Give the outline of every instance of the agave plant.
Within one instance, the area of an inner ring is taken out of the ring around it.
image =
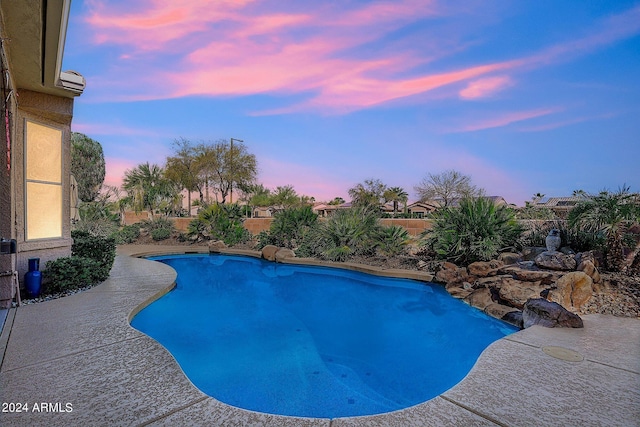
[[[445,207],[433,212],[434,227],[426,234],[427,240],[427,245],[431,247],[439,257],[457,263],[465,264],[477,261],[486,261],[496,256],[500,249],[513,245],[522,230],[515,218],[514,212],[506,206],[497,206],[489,199],[482,197],[475,198],[465,198],[461,200],[458,207]]]

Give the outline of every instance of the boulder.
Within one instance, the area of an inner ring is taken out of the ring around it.
[[[521,281],[532,282],[539,282],[543,285],[550,285],[554,283],[562,276],[562,273],[550,271],[546,271],[525,269],[513,266],[509,266],[500,270],[501,273],[510,274],[514,278]]]
[[[592,279],[594,283],[601,283],[601,277],[596,267],[593,262],[594,261],[588,260],[582,260],[579,264],[576,269],[583,272],[588,275]]]
[[[222,240],[219,240],[215,241],[209,241],[208,244],[209,252],[211,253],[212,252],[217,253],[221,251],[219,250],[226,248],[227,246]]]
[[[534,260],[537,256],[546,251],[546,248],[542,247],[524,247],[522,250],[522,257],[524,261],[530,261]]]
[[[471,294],[464,298],[464,301],[470,305],[479,309],[483,310],[489,305],[493,303],[492,295],[490,290],[486,288],[482,288],[480,289],[474,290]]]
[[[518,262],[523,261],[522,255],[518,253],[509,252],[505,252],[500,254],[499,253],[498,260],[503,262],[504,265],[516,264]]]
[[[485,307],[483,311],[487,314],[495,318],[499,319],[503,319],[508,313],[520,311],[511,307],[497,303],[492,303]]]
[[[593,280],[585,273],[581,271],[574,271],[566,274],[556,282],[556,289],[549,292],[547,299],[557,303],[568,309],[578,309],[588,302],[591,298],[593,294],[593,287],[592,289]]]
[[[296,257],[295,253],[293,250],[285,248],[280,248],[275,254],[275,260],[278,262],[284,262],[282,261],[288,258]]]
[[[270,261],[275,261],[275,256],[276,252],[280,249],[276,246],[272,245],[266,245],[262,250],[261,254],[262,258]]]
[[[560,252],[547,252],[542,253],[535,258],[535,263],[538,267],[552,269],[550,270],[568,271],[575,270],[576,266],[576,261],[574,255],[566,255]]]
[[[502,320],[508,323],[521,329],[523,328],[523,320],[522,311],[516,310],[517,311],[512,311],[505,314],[501,319]]]
[[[504,283],[508,283],[513,280],[512,275],[498,275],[496,276],[485,277],[477,279],[474,283],[474,288],[484,288],[482,287],[490,288],[494,288],[498,289],[502,287]]]
[[[451,263],[445,262],[440,270],[436,273],[435,278],[437,282],[449,284],[460,284],[466,281],[471,282],[475,281],[475,278],[471,277],[468,273],[466,267],[458,267]]]
[[[461,287],[457,286],[454,286],[447,288],[448,293],[453,297],[459,299],[463,299],[467,297],[472,293],[474,292],[473,290],[469,289],[465,289]]]
[[[545,290],[545,286],[540,286],[538,282],[522,282],[512,279],[508,283],[502,286],[499,290],[499,298],[511,306],[522,310],[527,300],[534,298],[540,298],[541,292]]]
[[[496,275],[499,268],[505,265],[503,262],[498,260],[493,260],[489,261],[480,261],[469,264],[468,269],[469,274],[479,277],[484,277]]]
[[[583,320],[578,316],[570,312],[557,303],[546,300],[542,298],[528,300],[525,304],[522,313],[523,323],[523,327],[527,328],[534,325],[538,325],[551,328],[556,327],[560,327],[583,328]]]

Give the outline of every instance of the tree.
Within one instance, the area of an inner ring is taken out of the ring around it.
[[[340,205],[346,202],[345,201],[342,197],[335,197],[335,198],[327,203],[329,205]]]
[[[421,201],[439,201],[442,208],[450,205],[453,200],[466,197],[473,197],[481,195],[482,191],[471,184],[471,178],[455,170],[449,170],[439,174],[430,174],[421,181],[419,185],[415,186],[415,190],[418,194]]]
[[[245,187],[255,181],[257,174],[257,163],[255,155],[249,153],[245,145],[239,142],[232,145],[224,139],[217,142],[197,145],[197,152],[198,166],[200,169],[200,176],[207,187],[212,186],[216,193],[221,199],[221,203],[225,203],[227,197],[233,188],[240,188]]]
[[[175,206],[178,193],[178,189],[174,183],[166,178],[164,174],[164,169],[155,164],[151,165],[147,162],[125,171],[125,176],[123,180],[123,188],[131,198],[132,204],[134,208],[137,212],[146,209],[153,213],[158,209],[169,211]]]
[[[627,272],[640,251],[640,242],[633,242],[633,239],[629,239],[635,247],[625,255],[627,244],[625,240],[629,237],[629,230],[633,225],[640,224],[640,196],[629,192],[630,187],[624,186],[614,193],[605,190],[594,196],[587,197],[578,203],[570,212],[568,218],[570,227],[604,235],[607,242],[607,263],[610,270],[614,271]]]
[[[165,170],[165,176],[179,185],[187,191],[188,207],[190,216],[191,200],[191,192],[199,191],[200,201],[203,202],[203,181],[200,174],[201,164],[198,162],[196,148],[191,142],[184,138],[180,138],[173,142],[174,156],[168,157]]]
[[[270,204],[274,206],[286,208],[301,205],[301,199],[296,192],[293,186],[289,185],[284,186],[278,186],[272,194],[270,198]]]
[[[100,143],[81,133],[72,132],[71,137],[71,172],[74,176],[78,184],[78,196],[81,201],[88,202],[95,200],[99,193],[103,182],[105,178],[105,161],[102,147]]]
[[[408,194],[403,188],[399,187],[390,187],[385,191],[383,195],[385,200],[393,202],[393,211],[394,217],[398,210],[398,203],[400,202],[404,203],[406,210],[406,204],[408,200]]]
[[[354,206],[372,206],[379,207],[384,201],[384,193],[387,188],[379,179],[371,179],[373,178],[364,180],[364,183],[359,183],[348,191]]]

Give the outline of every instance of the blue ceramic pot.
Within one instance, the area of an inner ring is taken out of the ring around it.
[[[28,298],[36,298],[40,295],[42,282],[42,274],[39,270],[39,258],[29,258],[28,262],[29,266],[29,271],[25,275],[25,287],[27,294]]]

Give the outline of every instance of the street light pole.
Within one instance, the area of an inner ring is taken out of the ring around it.
[[[231,166],[230,164],[231,170],[231,179],[230,198],[230,202],[232,205],[233,201],[233,172],[234,172],[233,168],[234,164],[233,145],[233,141],[243,142],[245,141],[235,138],[231,138],[230,141],[230,150]]]

